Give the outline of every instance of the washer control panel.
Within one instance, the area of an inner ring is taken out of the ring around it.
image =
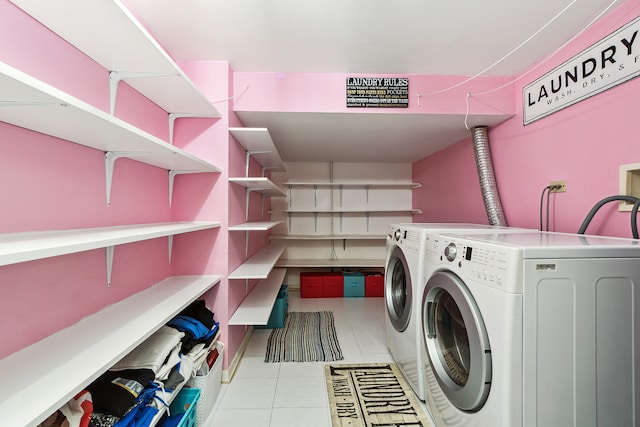
[[[421,238],[421,231],[410,228],[399,227],[391,225],[388,230],[387,239],[387,247],[390,244],[402,247],[402,249],[412,253],[418,254],[420,252]]]
[[[451,238],[445,234],[434,238],[436,248],[439,255],[437,262],[443,267],[447,266],[464,280],[471,280],[510,292],[521,292],[522,285],[519,278],[522,262],[518,263],[518,251],[514,248],[486,242]]]

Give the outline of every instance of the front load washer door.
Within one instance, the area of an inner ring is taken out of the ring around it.
[[[424,290],[422,304],[423,336],[431,366],[440,387],[451,403],[461,410],[468,412],[478,411],[484,404],[489,394],[492,375],[491,351],[487,334],[480,312],[467,287],[457,275],[446,271],[440,271],[433,274],[428,281]]]
[[[407,327],[410,321],[412,304],[412,286],[409,268],[406,258],[400,247],[395,246],[390,255],[388,261],[385,271],[385,287],[384,291],[386,306],[390,321],[396,331],[403,332]]]

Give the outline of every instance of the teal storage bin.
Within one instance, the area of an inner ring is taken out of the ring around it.
[[[196,416],[196,408],[200,395],[200,389],[194,388],[183,388],[175,398],[173,402],[170,405],[170,412],[174,417],[180,415],[180,420],[176,427],[197,427]],[[164,423],[159,426],[162,427]]]
[[[365,297],[365,281],[363,273],[359,272],[343,272],[344,284],[344,297]]]
[[[280,288],[279,292],[270,315],[267,325],[255,325],[254,328],[259,329],[264,329],[283,328],[288,311],[288,285],[284,284]]]

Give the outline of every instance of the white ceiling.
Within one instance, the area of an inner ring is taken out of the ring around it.
[[[606,9],[608,13],[626,0],[487,0],[481,1],[443,0],[323,0],[122,0],[128,7],[176,60],[227,60],[234,71],[340,73],[377,75],[386,73],[469,76],[516,76],[554,51],[580,32]],[[240,116],[244,126],[268,128],[284,161],[322,161],[413,162],[470,135],[460,117],[407,114],[373,114],[369,111],[359,114],[250,112]],[[501,118],[492,118],[490,122],[476,124],[492,125]]]

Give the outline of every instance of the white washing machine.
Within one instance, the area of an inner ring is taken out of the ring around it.
[[[510,234],[463,235],[445,234],[428,238],[426,256],[432,272],[421,297],[423,366],[427,388],[426,402],[437,427],[452,426],[504,427],[573,426],[579,427],[640,426],[640,242],[636,240],[542,232]]]
[[[386,243],[387,254],[385,266],[386,340],[391,355],[418,398],[425,401],[425,391],[423,365],[423,357],[421,349],[422,323],[420,316],[420,298],[426,282],[425,267],[425,238],[428,234],[450,232],[481,233],[526,231],[522,229],[465,223],[403,223],[389,225]]]

